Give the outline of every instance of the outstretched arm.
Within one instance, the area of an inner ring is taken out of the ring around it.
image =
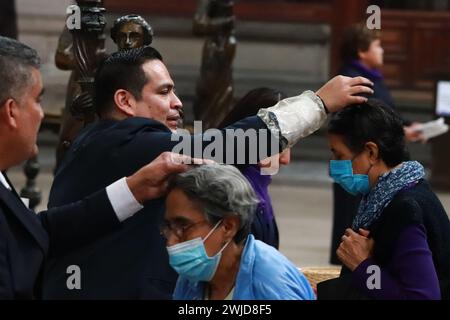
[[[371,82],[363,77],[350,78],[338,75],[327,83],[315,93],[311,91],[307,91],[299,95],[282,100],[272,107],[259,110],[257,116],[245,118],[221,130],[208,130],[202,134],[192,135],[186,130],[180,130],[168,137],[166,133],[161,133],[161,139],[166,139],[162,146],[174,152],[198,158],[212,158],[217,162],[235,165],[241,165],[254,164],[295,144],[298,140],[311,134],[320,128],[326,120],[328,112],[335,112],[349,105],[366,101],[367,99],[356,95],[364,92],[372,93]],[[151,132],[153,139],[155,138],[155,134]]]
[[[274,106],[266,109],[261,109],[258,114],[275,136],[280,135],[288,144],[282,148],[292,146],[301,138],[306,137],[320,128],[326,120],[327,113],[332,112],[336,112],[352,104],[367,102],[367,98],[356,95],[363,93],[374,93],[370,87],[374,83],[363,77],[357,77],[353,78],[342,76],[336,76],[319,89],[316,93],[311,91],[307,91],[300,95],[282,100]]]
[[[166,192],[167,186],[166,180],[170,175],[185,171],[189,167],[184,163],[190,163],[201,160],[195,160],[176,154],[165,152],[131,176],[117,181],[106,188],[80,201],[39,213],[39,218],[49,234],[50,242],[50,255],[56,255],[63,254],[68,251],[87,244],[99,237],[104,235],[118,228],[121,222],[132,216],[138,211],[143,208],[142,203],[148,200],[159,198]]]

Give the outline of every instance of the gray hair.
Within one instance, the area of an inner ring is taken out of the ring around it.
[[[0,75],[1,79],[0,84],[0,108],[8,98],[21,99],[26,89],[32,85],[31,66],[38,69],[40,66],[40,58],[35,50],[16,40],[0,36]]]
[[[258,202],[254,190],[247,180],[238,169],[229,165],[210,164],[206,165],[201,165],[178,175],[171,181],[171,188],[177,188],[184,192],[189,198],[200,203],[203,208],[206,219],[213,224],[215,224],[226,216],[231,215],[235,215],[239,217],[240,221],[240,227],[234,238],[235,243],[241,242],[249,233]]]

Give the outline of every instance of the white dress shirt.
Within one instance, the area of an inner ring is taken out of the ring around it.
[[[2,183],[6,189],[7,188],[8,190],[12,190],[11,187],[6,180],[1,171],[0,172],[0,183]]]
[[[113,183],[106,188],[107,195],[110,202],[117,217],[121,222],[131,217],[137,212],[143,208],[143,207],[135,198],[128,186],[126,182],[126,178],[125,177]],[[2,173],[0,171],[0,181],[8,190],[12,190],[12,187],[8,183]]]
[[[143,207],[135,198],[128,186],[127,182],[125,177],[107,186],[106,190],[109,200],[118,218],[121,222],[131,217],[137,212],[143,208]]]

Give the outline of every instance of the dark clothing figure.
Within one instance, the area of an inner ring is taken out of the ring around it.
[[[375,93],[371,97],[382,101],[390,107],[395,108],[395,104],[393,100],[389,90],[385,84],[383,76],[380,71],[375,69],[371,70],[366,67],[358,61],[354,60],[346,64],[339,70],[339,74],[342,75],[352,77],[362,76],[367,78],[374,83],[373,89]]]
[[[15,0],[2,0],[0,3],[0,36],[3,36],[15,39],[17,39],[18,35],[17,22],[17,17],[15,5]]]
[[[260,166],[253,165],[243,168],[239,168],[243,174],[251,184],[259,200],[259,204],[252,225],[252,233],[256,239],[264,242],[278,249],[279,247],[279,234],[268,188],[273,178],[269,175],[262,175]],[[281,100],[287,98],[286,94],[280,91],[269,88],[262,87],[251,90],[238,101],[230,112],[218,127],[224,127],[246,117],[256,115],[260,108],[267,108],[276,104]]]
[[[262,241],[278,249],[279,247],[279,235],[270,197],[268,188],[272,180],[271,175],[261,175],[259,166],[249,166],[244,168],[241,172],[245,176],[252,186],[259,200],[259,202],[252,226],[251,233],[254,235],[255,239]]]
[[[332,240],[330,256],[330,263],[335,264],[342,264],[337,257],[336,252],[346,228],[350,227],[361,200],[361,196],[354,196],[346,192],[342,187],[335,183],[333,183],[333,208],[334,212],[333,219],[333,223]],[[339,74],[342,75],[352,77],[362,76],[367,78],[373,82],[374,93],[371,97],[382,101],[392,108],[396,108],[389,91],[384,82],[382,74],[377,70],[371,70],[366,67],[356,60],[354,60],[344,65],[339,71]]]
[[[440,201],[432,191],[426,181],[422,180],[419,183],[396,194],[390,203],[382,212],[381,216],[369,227],[370,233],[374,240],[375,244],[372,257],[364,261],[352,272],[344,267],[339,278],[318,284],[318,299],[325,299],[441,299],[450,299],[450,221]],[[370,290],[367,286],[367,280],[374,272],[367,273],[367,268],[372,265],[377,265],[381,268],[380,289]]]
[[[351,226],[353,219],[356,214],[361,199],[361,195],[354,196],[349,193],[342,188],[339,184],[333,182],[333,215],[332,238],[330,257],[330,263],[338,265],[342,264],[338,258],[336,252],[342,240],[342,236],[347,228]]]
[[[119,228],[120,223],[110,203],[105,189],[94,194],[81,201],[56,208],[37,214],[26,208],[22,201],[14,189],[10,190],[0,183],[0,300],[9,299],[33,299],[41,297],[42,275],[44,263],[47,257],[57,257],[66,251],[88,244],[97,237]],[[64,282],[68,278],[66,273]],[[13,185],[8,181],[9,187]]]

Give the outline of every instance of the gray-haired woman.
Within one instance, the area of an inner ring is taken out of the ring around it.
[[[249,232],[257,202],[253,189],[243,175],[235,167],[224,165],[212,164],[197,167],[175,177],[171,184],[171,190],[166,201],[165,222],[161,230],[167,241],[170,265],[180,274],[174,294],[174,299],[192,300],[197,299],[236,300],[269,299],[316,299],[313,291],[306,278],[289,260],[273,247],[255,239]]]

